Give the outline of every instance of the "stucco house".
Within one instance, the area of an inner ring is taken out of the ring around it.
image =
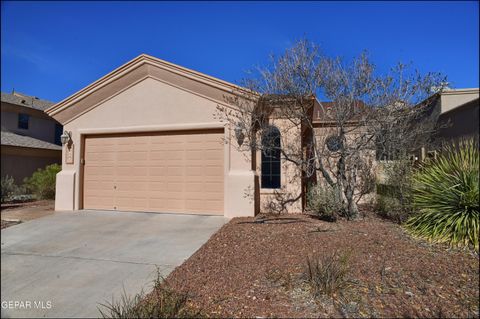
[[[48,109],[46,113],[64,125],[62,170],[57,176],[55,209],[67,211],[83,209],[223,215],[227,217],[252,216],[268,209],[280,192],[284,198],[300,198],[288,204],[288,213],[302,212],[305,207],[306,186],[300,169],[281,157],[280,153],[270,152],[268,156],[261,152],[243,151],[236,146],[240,142],[235,128],[216,117],[219,106],[236,111],[236,101],[245,89],[219,79],[143,54]],[[274,111],[268,119],[273,129],[268,133],[292,141],[303,153],[302,127],[293,127],[289,120],[276,117]],[[315,135],[321,139],[329,136],[332,126],[322,120],[322,111],[329,103],[320,103],[312,97],[312,119]],[[376,154],[364,154],[374,161]],[[246,103],[257,103],[247,99]]]
[[[62,125],[44,113],[44,110],[52,106],[55,103],[16,92],[8,93],[1,92],[1,176],[8,175],[14,178],[15,182],[18,184],[22,183],[24,178],[29,177],[38,169],[54,163],[61,163],[61,149],[60,136],[62,133]]]
[[[97,209],[127,211],[165,212],[223,215],[227,217],[254,216],[264,204],[269,202],[276,189],[283,187],[284,192],[301,193],[302,187],[300,180],[291,180],[295,174],[294,169],[273,153],[268,159],[264,158],[262,167],[260,154],[253,155],[235,148],[237,141],[234,128],[215,117],[217,106],[236,107],[229,103],[242,88],[230,83],[209,76],[147,55],[142,54],[83,89],[46,110],[47,114],[64,125],[65,136],[68,140],[63,148],[62,170],[57,176],[55,209],[60,210]],[[303,204],[301,200],[290,207],[290,212],[301,212]],[[281,134],[285,127],[281,119],[273,119]],[[294,133],[290,138],[298,138]]]
[[[441,139],[445,141],[453,140],[461,138],[466,138],[474,136],[478,136],[479,132],[480,113],[479,112],[480,107],[479,98],[479,88],[471,88],[469,89],[453,89],[442,92],[437,100],[437,106],[440,110],[439,120],[441,124],[444,124],[439,133]]]
[[[479,88],[462,88],[460,89],[447,89],[441,92],[436,93],[429,98],[429,103],[426,107],[432,107],[432,110],[438,114],[438,120],[439,130],[436,137],[437,144],[457,142],[462,139],[471,138],[478,138],[479,134],[480,113]],[[434,156],[435,152],[431,151],[426,148],[422,148],[419,155],[419,159],[423,160],[427,157]]]

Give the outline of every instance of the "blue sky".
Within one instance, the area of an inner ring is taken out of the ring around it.
[[[279,54],[297,39],[305,37],[321,45],[326,54],[350,58],[366,50],[382,72],[400,61],[411,62],[423,72],[438,71],[446,74],[453,87],[479,87],[479,2],[240,2],[19,2],[1,1],[1,91],[8,92],[14,90],[58,102],[141,53],[147,53],[168,61],[232,82],[237,83],[246,76],[246,71],[267,62],[270,53]]]

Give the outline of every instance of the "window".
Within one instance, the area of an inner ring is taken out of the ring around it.
[[[268,128],[265,132],[262,137],[262,145],[261,168],[261,188],[271,189],[280,188],[281,184],[281,152],[280,133],[277,128],[272,126]]]
[[[29,115],[27,114],[19,113],[18,116],[18,128],[21,129],[28,129],[29,127]]]
[[[55,125],[55,144],[60,145],[61,145],[61,136],[63,132],[63,126],[57,123]]]

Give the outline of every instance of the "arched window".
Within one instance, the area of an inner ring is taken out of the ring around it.
[[[262,137],[262,145],[261,168],[261,187],[264,188],[271,189],[280,188],[281,184],[281,153],[280,149],[281,145],[280,138],[281,138],[280,131],[275,126],[271,126],[266,129]]]

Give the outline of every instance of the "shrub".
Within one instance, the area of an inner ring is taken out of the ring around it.
[[[6,175],[1,177],[1,203],[8,202],[22,202],[27,201],[32,199],[31,196],[26,194],[26,190],[24,186],[20,186],[16,185],[14,179],[10,176]]]
[[[414,235],[435,242],[445,242],[451,245],[460,246],[472,245],[478,252],[479,246],[479,151],[478,142],[471,140],[461,141],[458,146],[452,145],[446,146],[435,161],[425,163],[414,177],[414,191],[413,195],[414,205],[418,212],[407,221],[406,228]]]
[[[385,179],[384,184],[377,184],[377,196],[376,209],[379,214],[398,223],[404,223],[413,212],[412,185],[412,176],[414,171],[413,166],[411,161],[405,159],[388,162],[383,164]]]
[[[5,175],[1,177],[1,201],[2,203],[8,200],[16,191],[16,187],[14,180],[11,176],[7,175]]]
[[[25,182],[26,187],[39,199],[55,199],[55,188],[56,174],[61,171],[61,166],[57,164],[53,164],[45,167],[45,169],[38,169],[31,177],[26,179]]]
[[[323,294],[330,296],[348,286],[348,281],[346,277],[349,271],[348,260],[350,255],[346,254],[339,255],[336,251],[335,253],[329,255],[309,257],[307,258],[305,274],[307,283],[310,285],[313,296],[317,297]]]
[[[188,305],[188,293],[179,292],[170,287],[160,274],[157,268],[157,277],[154,283],[154,289],[151,294],[145,295],[143,291],[130,298],[123,289],[120,300],[113,300],[104,304],[100,304],[99,310],[102,318],[197,318],[201,317],[201,313]]]
[[[342,212],[343,208],[342,198],[341,200],[340,194],[336,189],[328,185],[320,183],[311,187],[310,188],[307,197],[308,208],[312,213],[317,214],[320,218],[331,221],[335,221],[338,215]]]

